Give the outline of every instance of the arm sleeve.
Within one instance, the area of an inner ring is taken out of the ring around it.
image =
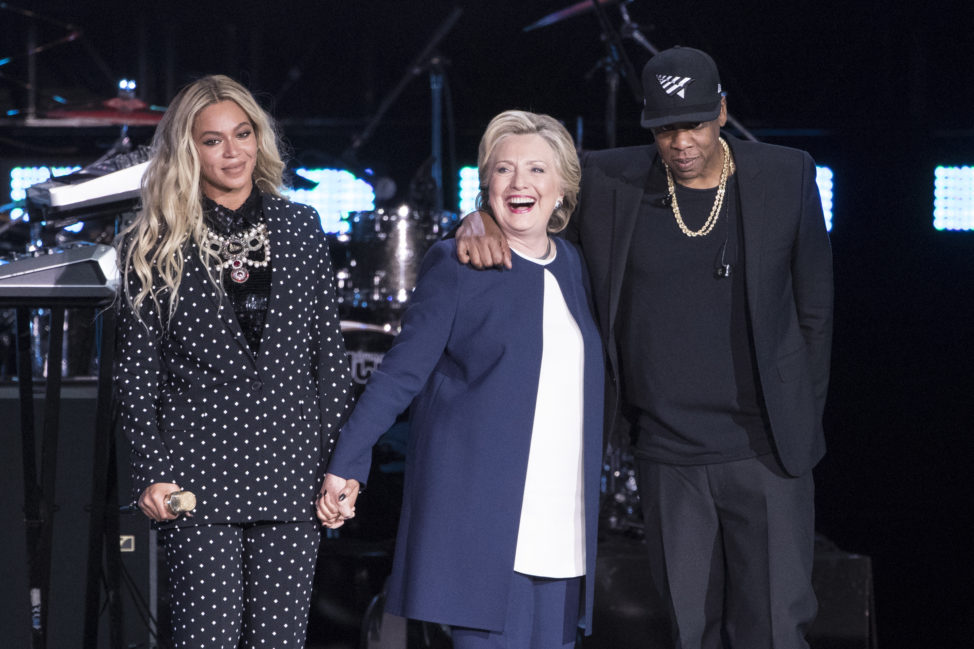
[[[575,247],[580,247],[581,209],[581,204],[583,199],[582,192],[584,192],[584,183],[579,190],[579,195],[575,210],[571,216],[569,222],[563,232],[564,238],[577,246]],[[583,151],[580,155],[580,162],[582,173],[583,182],[587,174],[586,165],[590,158],[589,153]]]
[[[117,330],[118,334],[115,373],[115,384],[120,426],[130,445],[134,496],[140,494],[149,485],[159,482],[176,482],[169,452],[161,437],[159,427],[160,390],[165,381],[165,372],[159,353],[163,331],[157,314],[152,306],[143,302],[141,309],[142,319],[138,318],[123,296],[119,296]]]
[[[328,469],[330,473],[346,478],[353,478],[364,484],[368,478],[372,447],[423,388],[443,354],[453,327],[459,289],[458,277],[463,268],[455,257],[455,246],[452,240],[437,243],[424,258],[416,288],[404,317],[402,330],[376,370],[372,373],[366,388],[342,430]]]
[[[829,380],[833,314],[833,276],[831,250],[816,180],[816,166],[811,156],[805,152],[803,162],[802,199],[802,215],[792,257],[792,279],[799,324],[808,349],[818,415],[823,413]]]
[[[328,242],[321,229],[318,214],[313,208],[308,208],[311,213],[309,219],[316,234],[316,254],[320,289],[317,298],[316,320],[312,329],[312,350],[321,427],[320,438],[322,453],[327,456],[334,444],[339,427],[347,419],[351,409],[351,378],[336,300],[335,283]]]

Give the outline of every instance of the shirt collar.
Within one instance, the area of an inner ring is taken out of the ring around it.
[[[262,219],[262,208],[261,193],[254,184],[250,194],[243,204],[236,210],[232,210],[219,204],[204,195],[202,201],[205,221],[208,227],[223,234],[237,232],[251,227],[259,223]]]

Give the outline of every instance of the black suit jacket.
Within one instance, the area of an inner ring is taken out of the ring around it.
[[[809,154],[795,149],[738,140],[725,135],[736,162],[742,222],[745,282],[759,380],[778,460],[786,472],[796,477],[811,469],[825,453],[822,419],[829,378],[833,298],[831,252],[816,182],[816,167]],[[654,145],[590,152],[583,156],[583,184],[578,208],[565,235],[580,245],[590,274],[598,320],[606,344],[612,378],[606,405],[608,423],[620,427],[618,386],[620,351],[615,335],[615,324],[633,230],[645,192],[661,200],[667,195],[665,176]]]
[[[208,277],[194,247],[188,252],[179,293],[178,310],[165,328],[151,308],[142,308],[143,325],[125,304],[120,307],[116,383],[121,428],[130,441],[135,493],[156,482],[172,482],[195,493],[198,502],[194,518],[181,517],[176,524],[314,519],[314,502],[329,452],[346,410],[350,379],[341,332],[327,242],[313,208],[264,195],[263,207],[271,241],[272,283],[267,316],[258,354],[252,354],[231,306]]]

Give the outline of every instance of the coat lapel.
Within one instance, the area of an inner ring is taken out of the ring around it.
[[[252,364],[256,364],[254,358],[234,312],[231,304],[222,293],[218,291],[210,280],[207,272],[198,256],[194,245],[186,261],[191,267],[191,274],[200,287],[201,291],[209,301],[210,308],[218,317],[223,324],[226,331],[241,349]]]
[[[252,366],[256,367],[256,359],[243,333],[229,300],[214,287],[197,255],[195,246],[187,263],[192,263],[193,274],[201,285],[210,302],[211,306],[218,314],[226,329],[238,346],[242,349]],[[280,298],[278,288],[281,283],[273,280],[274,268],[273,257],[283,258],[282,247],[286,240],[283,230],[288,226],[284,216],[285,210],[269,209],[269,203],[275,198],[263,193],[262,198],[263,215],[266,221],[271,244],[272,278],[261,349],[265,349],[265,343],[271,331],[278,312],[277,303]]]
[[[605,331],[613,331],[615,318],[619,303],[631,246],[632,235],[636,224],[644,194],[649,193],[648,200],[665,197],[665,185],[661,188],[648,186],[656,149],[652,149],[649,155],[641,156],[633,161],[632,165],[619,179],[612,190],[610,207],[613,221],[610,225],[612,234],[610,253],[610,285],[611,289],[607,312],[608,322],[604,323]]]
[[[273,273],[282,271],[274,269],[273,258],[283,259],[283,246],[286,241],[284,230],[288,225],[284,210],[276,209],[269,209],[269,202],[275,199],[265,193],[262,197],[264,217],[268,228],[268,235],[271,241],[272,277],[264,330],[261,343],[261,350],[265,349],[267,340],[274,328],[274,324],[279,312],[277,305],[280,298],[278,287],[281,283],[273,280]],[[217,312],[227,331],[256,369],[257,361],[243,333],[229,300],[216,290],[197,256],[195,248],[186,263],[192,263],[192,271],[210,302],[211,308]]]
[[[270,204],[275,198],[267,194],[262,194],[263,213],[267,226],[270,241],[271,269],[271,283],[264,328],[259,353],[268,347],[268,340],[273,336],[272,332],[277,330],[276,323],[281,311],[278,305],[283,296],[280,291],[282,282],[274,279],[274,274],[286,272],[283,263],[274,263],[275,258],[282,261],[285,257],[284,245],[288,240],[285,230],[290,226],[287,217],[289,211],[280,209],[272,209]]]
[[[760,283],[763,274],[764,248],[763,234],[768,230],[767,219],[774,217],[766,205],[767,199],[765,185],[761,180],[762,173],[760,167],[749,153],[747,145],[732,137],[724,136],[732,150],[738,176],[738,189],[740,200],[740,215],[743,234],[743,251],[748,300],[752,316],[758,312],[759,306],[756,301],[759,291],[752,289]]]

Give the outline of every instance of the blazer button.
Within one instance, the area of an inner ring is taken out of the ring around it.
[[[250,385],[252,392],[259,393],[262,389],[263,385],[261,381],[257,380],[253,380]]]

